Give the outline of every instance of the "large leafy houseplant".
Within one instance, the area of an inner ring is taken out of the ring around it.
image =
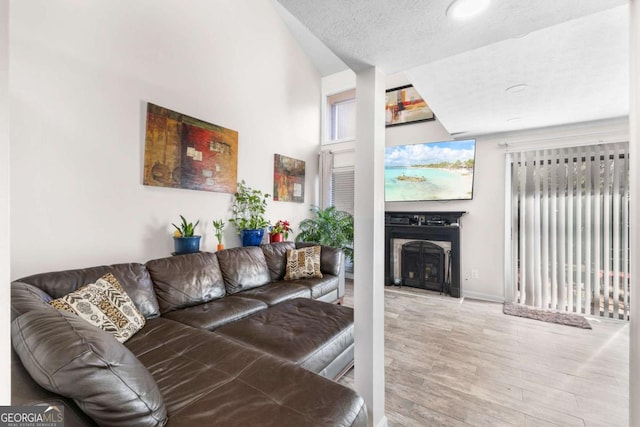
[[[265,218],[265,213],[267,205],[267,201],[270,195],[247,186],[243,179],[237,186],[237,190],[234,195],[234,199],[232,207],[232,218],[228,221],[234,225],[238,234],[241,234],[243,246],[250,246],[259,245],[264,233],[264,229],[269,226],[269,222]],[[252,234],[255,237],[247,237]]]
[[[341,248],[349,259],[353,260],[353,247],[354,227],[353,216],[347,212],[339,210],[333,206],[323,209],[313,205],[312,210],[316,214],[316,218],[309,218],[302,221],[299,226],[299,233],[295,239],[298,242],[315,242],[326,245]]]
[[[270,195],[258,190],[253,189],[247,186],[244,180],[237,184],[237,190],[234,195],[234,201],[232,207],[232,213],[233,217],[229,220],[235,227],[239,234],[242,230],[255,229],[263,229],[269,226],[269,222],[264,218],[267,204],[267,200]]]

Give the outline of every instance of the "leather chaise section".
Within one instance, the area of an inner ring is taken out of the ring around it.
[[[169,418],[168,426],[297,426],[335,426],[366,425],[366,420],[362,423],[363,400],[352,390],[307,371],[291,363],[254,350],[215,333],[194,329],[168,319],[159,318],[150,320],[145,327],[125,344],[147,368],[156,380],[164,399]]]
[[[229,337],[267,353],[295,363],[313,372],[319,373],[348,348],[353,342],[353,312],[351,308],[300,298],[282,303],[238,321],[219,328],[216,333]]]

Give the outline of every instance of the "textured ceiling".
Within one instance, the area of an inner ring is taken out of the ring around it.
[[[411,69],[405,74],[427,101],[450,133],[482,134],[596,120],[627,115],[629,106],[628,18],[626,6],[622,6],[533,32],[521,38],[509,39]],[[528,85],[520,91],[508,92],[507,88],[523,84]]]
[[[318,64],[327,62],[332,55],[317,49],[318,42],[325,46],[350,68],[356,71],[373,65],[388,73],[404,72],[433,109],[440,121],[450,133],[482,134],[621,116],[628,114],[628,0],[493,0],[485,13],[471,21],[455,22],[445,15],[451,0],[278,0],[298,22],[297,38],[309,53],[309,40],[315,40],[317,51],[309,56]],[[528,84],[527,90],[516,93],[506,93],[505,88],[518,84]],[[334,59],[333,66],[318,70],[335,72],[340,63]],[[306,32],[308,41],[301,40],[300,34]]]

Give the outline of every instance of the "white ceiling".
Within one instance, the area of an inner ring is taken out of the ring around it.
[[[485,13],[471,21],[455,22],[445,15],[451,0],[278,0],[277,8],[323,76],[342,70],[342,62],[355,71],[374,65],[389,74],[403,71],[432,108],[445,128],[452,134],[475,135],[624,116],[628,114],[628,0],[493,0]],[[526,89],[516,93],[506,93],[507,87],[526,83]]]

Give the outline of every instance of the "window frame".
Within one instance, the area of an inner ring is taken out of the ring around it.
[[[354,135],[338,139],[332,139],[334,132],[334,128],[333,107],[334,105],[351,101],[355,102],[356,98],[356,92],[355,88],[352,88],[326,95],[325,99],[324,114],[325,119],[323,145],[327,145],[355,141],[355,126],[354,129]]]

